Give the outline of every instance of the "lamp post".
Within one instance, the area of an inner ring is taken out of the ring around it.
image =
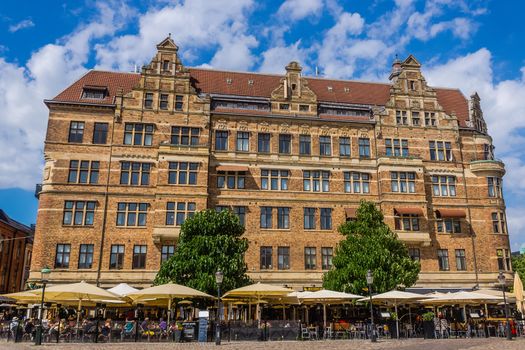
[[[224,276],[222,272],[220,270],[215,273],[215,280],[217,285],[218,293],[218,307],[217,314],[216,331],[215,344],[220,346],[221,342],[221,332],[220,325],[221,319],[220,315],[221,307],[221,285],[223,281]]]
[[[373,278],[371,270],[368,270],[366,278],[368,286],[370,300],[370,304],[371,324],[371,337],[370,335],[371,342],[375,342],[377,341],[376,336],[374,330],[375,326],[374,325],[373,306],[372,301],[372,290]]]
[[[512,337],[510,324],[507,305],[505,289],[506,285],[506,278],[502,271],[500,271],[498,277],[498,281],[501,287],[502,287],[504,300],[504,306],[506,322],[506,326],[507,340],[512,340]]]
[[[51,271],[46,265],[41,271],[41,275],[42,291],[40,307],[39,312],[39,323],[37,329],[36,327],[35,340],[35,345],[41,345],[42,343],[42,335],[43,329],[42,325],[43,311],[44,303],[45,291],[46,285],[48,281],[45,279],[45,275],[49,274]]]

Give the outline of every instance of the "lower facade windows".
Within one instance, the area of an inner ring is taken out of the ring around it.
[[[347,193],[370,193],[370,175],[366,173],[352,172],[344,172],[344,191]]]
[[[239,189],[245,189],[245,183],[246,171],[231,172],[233,171],[218,171],[217,178],[217,186],[218,188]]]
[[[65,201],[64,207],[63,218],[63,225],[74,226],[91,226],[93,225],[96,202],[92,201]]]
[[[112,269],[123,269],[124,259],[124,253],[125,249],[124,245],[111,245],[110,261],[109,268]]]
[[[93,264],[94,245],[92,244],[81,244],[80,247],[79,252],[78,269],[91,269]]]
[[[189,162],[169,162],[168,184],[189,185],[196,185],[197,181],[198,163]]]
[[[303,212],[304,218],[304,229],[315,229],[315,208],[304,208],[304,214]]]
[[[332,209],[330,208],[321,208],[320,211],[320,219],[321,229],[324,230],[331,230],[332,228]]]
[[[121,167],[120,184],[124,185],[141,186],[145,186],[149,185],[150,174],[151,170],[151,163],[127,162],[121,162]]]
[[[135,269],[145,269],[146,267],[146,262],[147,246],[145,245],[134,245],[133,251],[132,268]]]
[[[461,233],[461,220],[458,218],[444,218],[442,219],[438,219],[437,222],[437,230],[438,232],[451,233]]]
[[[503,234],[507,233],[507,230],[505,217],[505,213],[501,212],[492,212],[491,215],[493,227],[493,232],[496,233],[503,233]]]
[[[278,269],[281,270],[286,270],[290,269],[290,248],[288,247],[278,247]]]
[[[272,251],[273,251],[272,247],[267,246],[263,246],[261,247],[260,248],[260,269],[262,270],[271,269],[273,268],[272,263]]]
[[[416,177],[414,172],[391,172],[391,188],[392,192],[409,193],[415,193],[415,179]]]
[[[414,214],[404,214],[397,216],[395,219],[395,229],[397,230],[408,231],[420,231],[419,218],[419,216]]]
[[[303,191],[322,192],[329,192],[329,183],[330,171],[303,171]]]
[[[196,204],[193,202],[167,202],[166,219],[166,225],[173,226],[181,226],[187,218],[193,217],[196,209]]]
[[[146,226],[147,215],[147,211],[148,203],[118,203],[117,216],[117,226],[141,227]]]
[[[455,250],[456,262],[456,267],[458,271],[465,271],[467,270],[466,261],[465,250],[463,249],[457,249]]]
[[[456,196],[456,178],[453,176],[439,176],[435,175],[431,177],[433,189],[433,196]]]
[[[173,257],[175,250],[175,245],[162,245],[161,250],[161,264],[165,262],[171,258],[172,255]]]
[[[508,249],[497,249],[496,251],[498,266],[498,270],[503,271],[508,271],[511,269],[510,254]]]
[[[305,270],[315,270],[316,268],[316,248],[314,247],[305,247],[304,250],[304,254]]]
[[[289,217],[290,213],[290,208],[286,207],[278,207],[278,228],[281,229],[289,229],[290,227],[290,221]]]
[[[442,271],[448,271],[449,269],[449,261],[448,250],[444,249],[438,249],[438,262],[439,270]]]
[[[57,244],[56,246],[56,250],[55,263],[54,267],[60,269],[64,269],[69,268],[70,254],[71,248],[70,244]]]
[[[328,270],[332,268],[333,264],[332,265],[333,253],[333,248],[331,247],[322,247],[321,249],[322,265],[322,269],[324,270]]]
[[[261,207],[260,210],[260,227],[262,228],[271,229],[272,227],[272,207]]]
[[[415,261],[419,262],[420,260],[420,249],[418,248],[408,248],[408,252],[410,257],[413,261]]]
[[[261,190],[288,190],[289,170],[263,169],[261,171]]]

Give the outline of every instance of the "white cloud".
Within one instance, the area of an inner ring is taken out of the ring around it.
[[[269,49],[262,53],[263,61],[259,68],[259,72],[270,73],[283,74],[285,70],[285,66],[292,61],[298,61],[303,67],[303,73],[307,73],[311,70],[305,65],[308,61],[309,50],[299,48],[302,41],[298,41],[288,46],[277,46]]]
[[[13,33],[23,29],[30,28],[35,26],[34,22],[30,19],[25,19],[15,24],[9,26],[8,31],[9,29],[9,32]]]
[[[323,4],[323,0],[286,0],[280,7],[278,11],[278,15],[284,18],[288,18],[292,20],[300,20],[307,17],[318,17],[322,11]]]
[[[249,69],[256,60],[249,50],[258,44],[256,38],[248,34],[247,15],[254,5],[253,0],[193,0],[157,8],[152,8],[139,18],[139,29],[137,34],[117,36],[107,43],[95,45],[100,68],[128,71],[132,69],[135,64],[141,65],[149,62],[155,51],[154,44],[159,42],[170,33],[181,49],[183,58],[189,61],[196,56],[196,51],[217,51],[217,56],[212,59],[212,65],[218,68],[241,69]]]

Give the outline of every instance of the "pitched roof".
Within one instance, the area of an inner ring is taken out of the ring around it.
[[[0,222],[2,222],[16,229],[24,232],[28,234],[32,234],[33,233],[33,229],[15,220],[10,218],[1,208],[0,210]]]
[[[272,91],[278,87],[283,76],[248,72],[233,72],[196,68],[189,68],[193,86],[201,93],[264,98],[270,98]],[[57,102],[103,104],[113,104],[117,91],[122,88],[125,94],[138,84],[141,75],[137,73],[128,73],[91,70],[78,80],[51,100]],[[335,80],[313,77],[306,77],[309,87],[317,96],[318,102],[373,105],[384,106],[390,97],[390,84],[345,80]],[[468,101],[459,89],[436,88],[438,101],[447,114],[455,113],[462,126],[466,126],[466,122],[469,118]],[[81,99],[83,88],[90,86],[106,86],[108,90],[107,96],[103,99]]]

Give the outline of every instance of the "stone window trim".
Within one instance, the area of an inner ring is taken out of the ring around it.
[[[261,190],[284,191],[289,189],[288,185],[290,177],[290,170],[272,169],[261,169]]]
[[[96,201],[80,201],[66,200],[64,203],[63,215],[62,226],[94,226],[94,216],[97,203]]]
[[[80,244],[79,248],[78,269],[91,269],[93,266],[94,244]]]
[[[361,137],[358,139],[359,157],[360,158],[362,158],[367,159],[371,157],[370,144],[370,140],[369,138],[365,138]]]
[[[198,146],[199,144],[200,128],[196,127],[176,126],[171,126],[171,134],[170,141],[171,145],[180,146]]]
[[[367,173],[363,173],[351,171],[343,171],[344,183],[344,193],[359,193],[366,194],[370,193],[370,183],[371,175]]]
[[[155,95],[151,92],[145,92],[144,95],[144,105],[143,103],[144,109],[153,109],[153,95]]]
[[[420,216],[417,214],[401,214],[395,213],[395,230],[402,231],[412,231],[419,232],[420,230]]]
[[[317,270],[317,266],[316,247],[304,247],[304,269],[307,270]]]
[[[303,228],[306,230],[316,230],[316,213],[317,209],[315,208],[310,207],[306,207],[304,208],[303,209]]]
[[[116,227],[147,227],[147,221],[148,203],[128,202],[119,202],[117,205],[117,220]]]
[[[174,107],[175,111],[183,111],[184,107],[184,96],[182,95],[176,95],[175,98],[175,105]]]
[[[68,142],[71,143],[81,143],[83,142],[83,138],[85,127],[85,123],[81,121],[71,121],[70,124],[68,136]]]
[[[246,171],[217,171],[217,189],[245,189]]]
[[[258,133],[258,145],[257,152],[260,153],[270,153],[271,151],[271,134],[269,133]]]
[[[110,255],[109,268],[110,270],[115,269],[119,270],[123,269],[124,262],[125,246],[126,245],[120,244],[112,244],[110,250]]]
[[[168,162],[168,185],[197,185],[197,181],[198,173],[199,163],[193,162]]]
[[[420,248],[410,247],[409,246],[408,251],[409,255],[412,260],[415,261],[420,262],[421,255],[420,250]]]
[[[429,143],[430,161],[454,161],[453,156],[451,142],[445,141],[438,141],[431,140]]]
[[[121,161],[120,185],[135,186],[150,186],[150,180],[151,172],[153,164],[144,162],[137,162]]]
[[[260,249],[260,269],[263,270],[272,270],[273,268],[273,248],[270,246],[261,246]]]
[[[152,146],[153,137],[154,129],[154,124],[138,123],[126,123],[125,126],[124,137],[123,144],[133,146]]]
[[[311,155],[311,135],[308,135],[302,134],[300,135],[299,136],[299,154],[302,155]]]
[[[132,269],[144,269],[146,268],[147,256],[147,245],[134,245],[133,247],[132,264]]]
[[[500,249],[496,249],[496,255],[498,266],[498,270],[501,271],[511,271],[512,268],[511,263],[510,253],[508,249],[502,248],[498,248]]]
[[[332,261],[333,257],[333,248],[331,247],[321,247],[321,253],[322,267],[321,265],[322,270],[329,270],[331,269],[333,265]]]
[[[237,131],[236,150],[238,152],[249,152],[250,133],[246,131]]]
[[[228,149],[229,131],[225,130],[215,130],[215,151],[228,151]]]
[[[396,124],[399,125],[408,125],[408,116],[407,111],[401,110],[396,110]]]
[[[456,189],[456,185],[457,181],[455,176],[445,175],[432,175],[431,178],[433,195],[437,197],[455,197],[457,194]]]
[[[60,243],[56,244],[55,258],[54,267],[56,269],[68,269],[69,267],[70,261],[71,245],[68,243]]]
[[[425,126],[430,127],[435,127],[437,126],[437,122],[436,113],[434,112],[426,112],[424,113],[425,121]]]
[[[333,209],[331,208],[320,208],[320,229],[323,230],[332,230],[332,215]]]
[[[279,154],[291,154],[292,152],[292,135],[290,134],[279,134],[279,146],[278,150]]]
[[[388,157],[408,157],[409,155],[408,139],[398,139],[386,138],[385,141],[385,155]]]
[[[159,96],[159,109],[164,110],[168,110],[169,108],[169,94],[163,93],[162,92]]]
[[[303,191],[312,192],[330,192],[330,171],[322,170],[303,170]]]
[[[278,252],[278,255],[277,253],[278,261],[278,270],[289,270],[290,268],[290,247],[285,247],[281,246],[277,248]]]
[[[273,227],[273,207],[267,206],[261,206],[260,209],[260,228],[263,229],[272,229]]]
[[[466,271],[467,269],[467,264],[466,260],[465,249],[455,249],[456,266],[456,270],[459,271]]]
[[[487,177],[488,195],[491,198],[503,198],[502,189],[502,179],[499,177]]]
[[[94,125],[93,134],[93,138],[92,143],[95,144],[105,144],[107,143],[107,139],[109,127],[109,123],[105,123],[95,122]]]
[[[176,246],[174,245],[162,245],[161,248],[161,265],[165,262],[167,261],[174,255]]]
[[[415,189],[416,173],[414,172],[405,172],[391,171],[391,188],[392,192],[403,193],[416,193]]]
[[[449,262],[449,258],[448,249],[439,249],[437,250],[438,258],[438,266],[440,271],[449,271],[450,269]]]
[[[505,214],[502,210],[501,212],[492,212],[491,215],[491,219],[493,227],[493,233],[498,234],[507,234],[508,230],[507,231],[507,226]]]
[[[453,217],[446,217],[442,218],[438,218],[436,221],[437,227],[437,232],[439,233],[454,234],[458,234],[462,233],[462,226],[461,224],[462,222],[461,218]]]
[[[196,202],[175,202],[169,201],[166,205],[166,217],[165,226],[175,226],[179,227],[183,224],[186,219],[193,217],[196,211]]]
[[[78,160],[70,160],[69,165],[68,178],[67,182],[77,184],[97,184],[99,177],[100,161]]]
[[[351,155],[351,141],[350,137],[339,137],[339,157],[344,158],[349,158]]]

